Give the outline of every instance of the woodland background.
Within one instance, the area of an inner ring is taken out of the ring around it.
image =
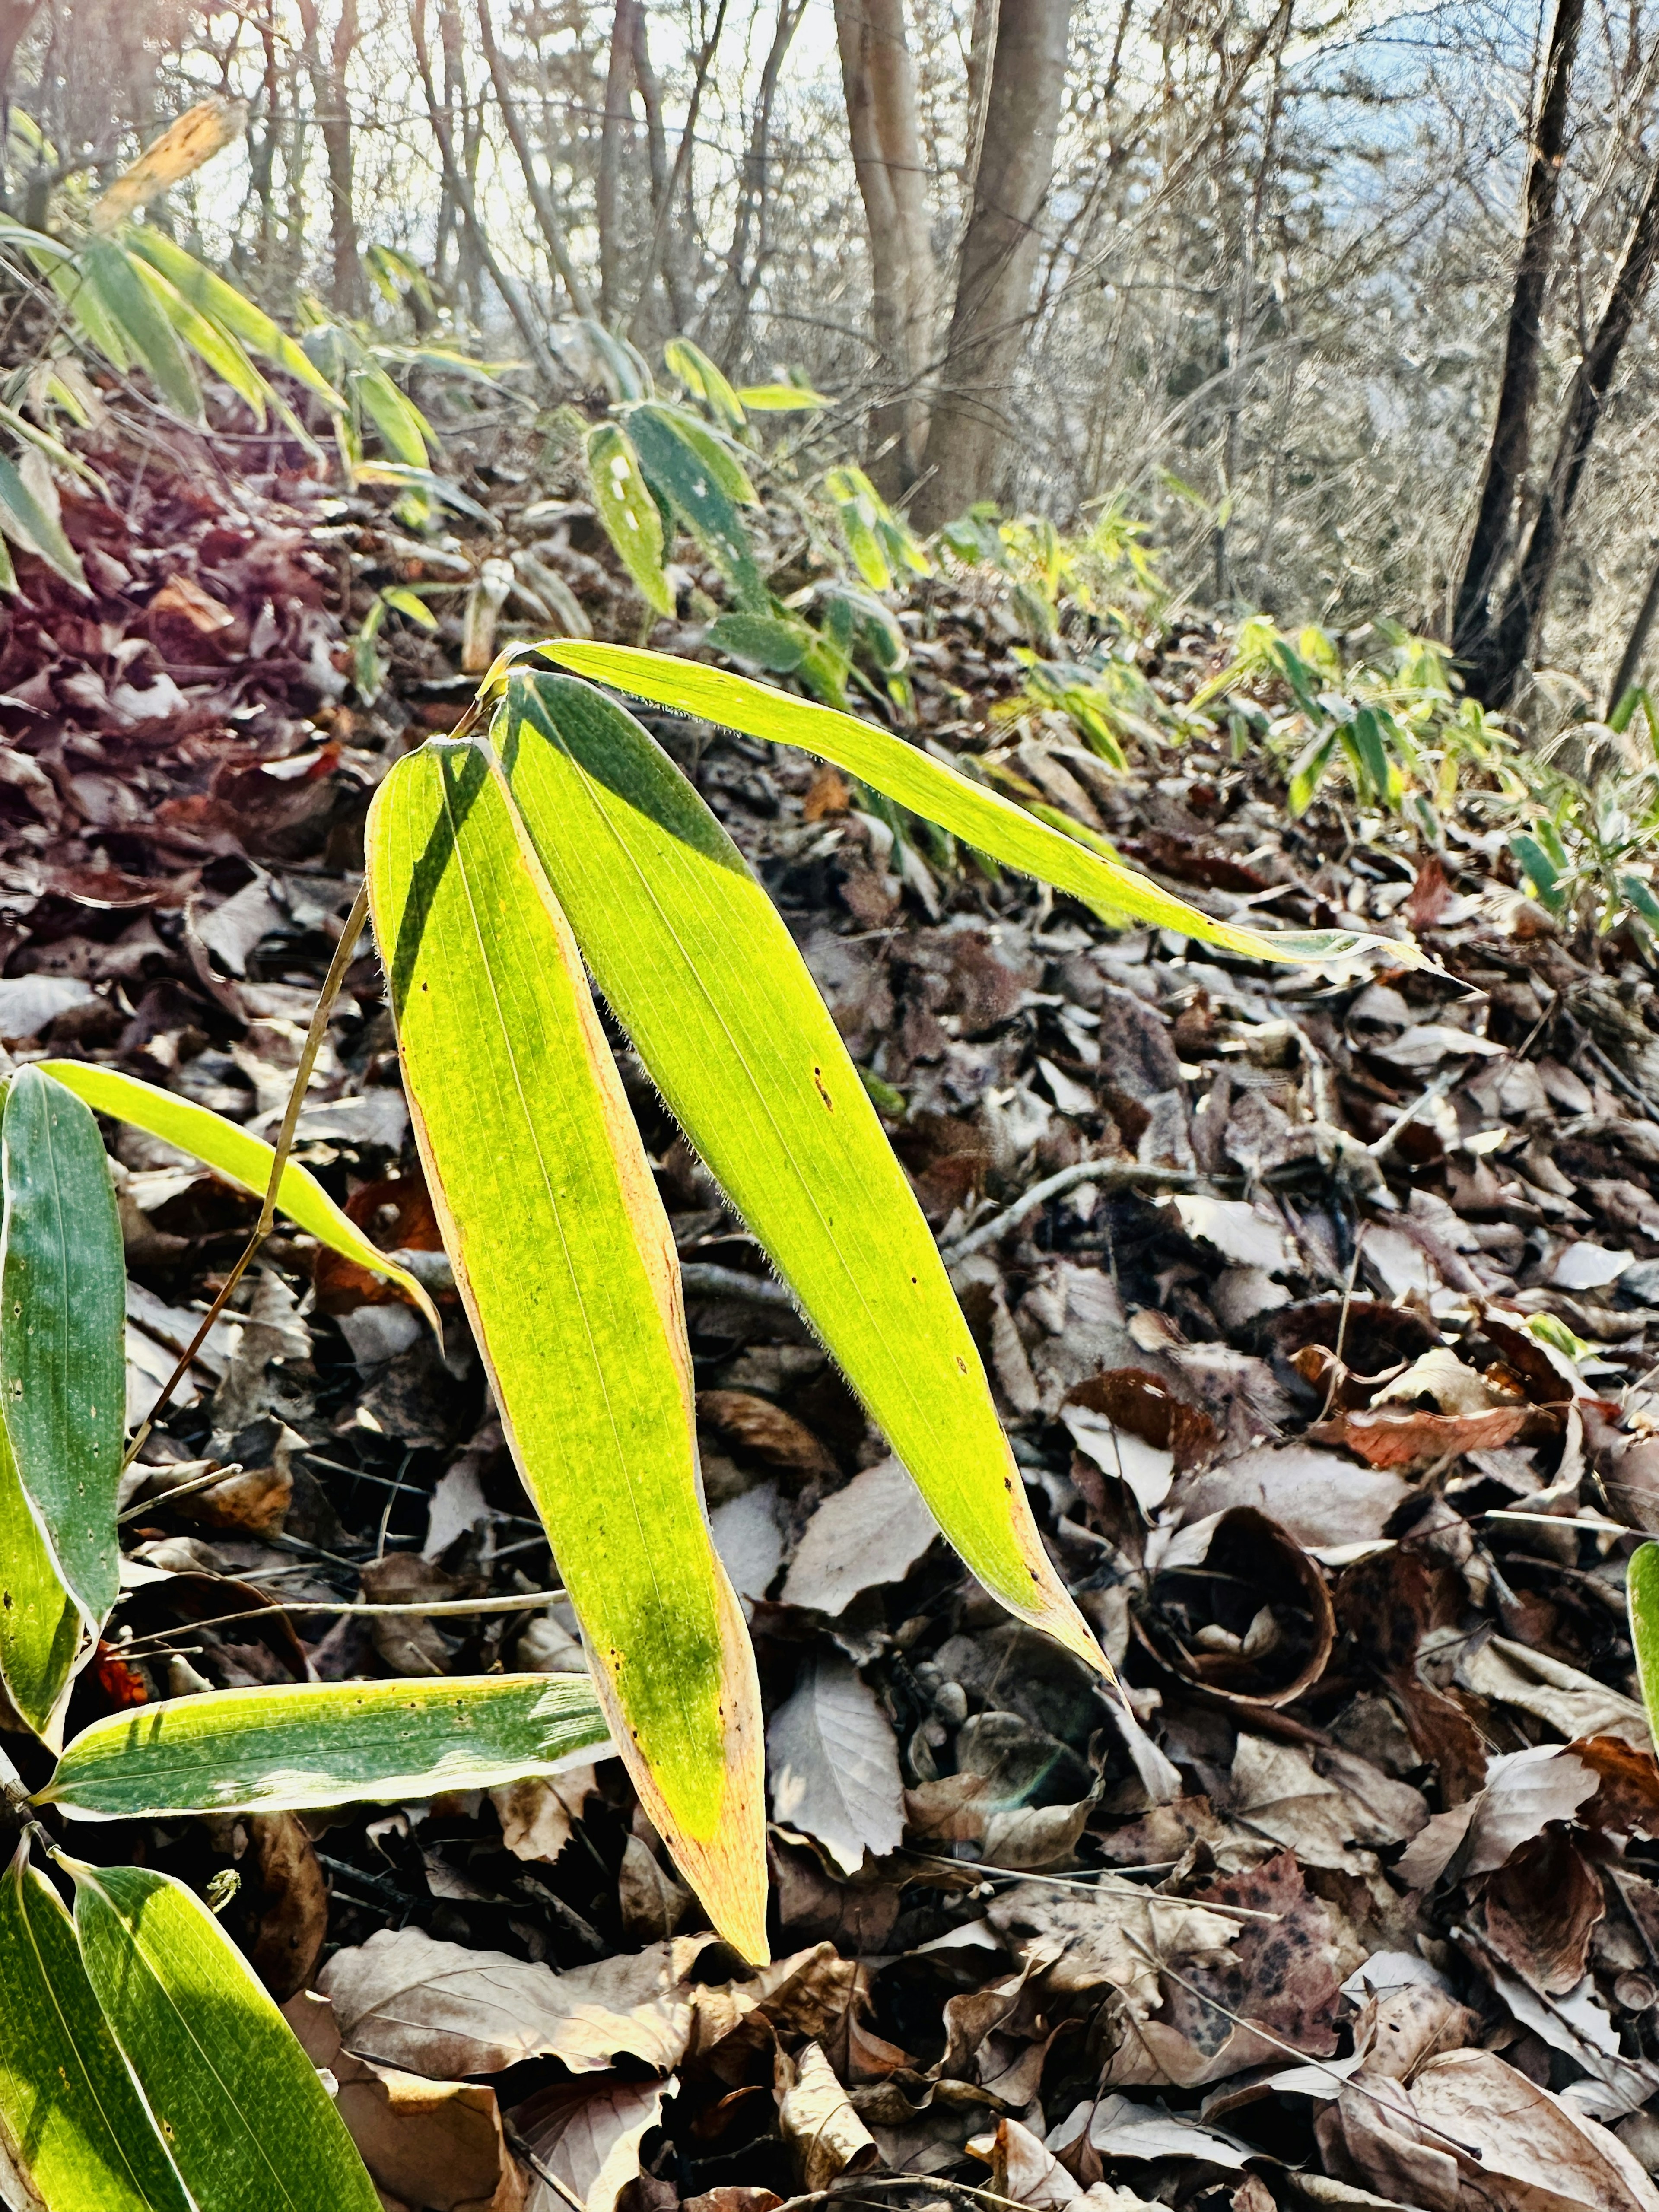
[[[867,441],[884,492],[913,491],[912,518],[931,528],[982,497],[1070,520],[1114,499],[1154,523],[1183,600],[1352,626],[1381,614],[1470,643],[1481,575],[1504,577],[1577,457],[1583,469],[1528,596],[1527,657],[1559,672],[1555,712],[1607,692],[1654,571],[1655,381],[1649,316],[1659,29],[1644,7],[1377,6],[1373,0],[254,0],[224,8],[167,0],[3,0],[0,74],[15,105],[3,197],[16,215],[43,214],[52,192],[91,196],[165,123],[210,91],[249,101],[247,138],[152,212],[280,313],[313,294],[339,313],[453,324],[562,384],[558,322],[597,309],[653,356],[665,336],[689,334],[739,380],[787,367],[837,398],[818,434],[836,459]],[[1622,270],[1632,297],[1593,446],[1571,411]],[[1503,452],[1466,580],[1496,410]],[[1512,646],[1493,684],[1514,688]]]

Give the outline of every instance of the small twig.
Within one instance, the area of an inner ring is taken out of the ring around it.
[[[182,1622],[176,1628],[151,1632],[119,1646],[122,1655],[173,1635],[252,1620],[279,1613],[320,1613],[344,1617],[462,1616],[534,1610],[567,1595],[563,1589],[514,1594],[473,1600],[421,1600],[393,1603],[312,1601],[295,1597],[203,1620]]]
[[[1095,1161],[1074,1163],[1030,1188],[1020,1198],[940,1251],[947,1267],[994,1243],[1045,1202],[1088,1182],[1115,1188],[1143,1184],[1154,1189],[1188,1193],[1206,1191],[1209,1187],[1207,1179],[1190,1170],[1145,1165],[1138,1162]]]
[[[1357,1230],[1354,1248],[1343,1293],[1328,1390],[1319,1419],[1322,1423],[1328,1418],[1340,1375],[1351,1307],[1362,1254],[1365,1224],[1362,1223]]]
[[[757,1276],[709,1262],[681,1261],[680,1272],[683,1286],[688,1295],[721,1297],[769,1307],[792,1307],[793,1303],[787,1288],[769,1276]]]
[[[1429,1107],[1445,1096],[1468,1071],[1468,1060],[1455,1060],[1413,1103],[1402,1111],[1378,1139],[1365,1149],[1375,1161],[1385,1158],[1406,1128]]]
[[[117,1515],[118,1527],[206,1489],[243,1472],[242,1462],[234,1462],[222,1466],[216,1465],[207,1471],[157,1494],[142,1498]],[[146,1470],[160,1474],[170,1471],[163,1467]]]
[[[303,1101],[331,1012],[369,909],[366,881],[356,895],[340,934],[295,1073],[274,1152],[270,1174],[258,1220],[248,1242],[133,1439],[119,1469],[124,1475],[136,1459],[268,1235],[274,1222],[278,1192],[287,1167]]]
[[[1594,1039],[1587,1036],[1583,1040],[1585,1050],[1601,1068],[1613,1085],[1640,1108],[1649,1120],[1659,1123],[1659,1109],[1642,1087],[1622,1072]]]

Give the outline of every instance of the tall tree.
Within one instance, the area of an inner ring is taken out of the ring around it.
[[[1468,687],[1488,705],[1503,706],[1513,699],[1534,657],[1551,585],[1614,373],[1659,261],[1659,158],[1656,160],[1595,332],[1585,349],[1567,393],[1552,466],[1525,548],[1496,622],[1468,658]]]
[[[1558,188],[1565,144],[1571,86],[1584,0],[1559,0],[1542,77],[1526,182],[1523,226],[1512,292],[1496,413],[1474,525],[1453,607],[1453,650],[1476,659],[1489,648],[1491,595],[1510,550],[1527,472],[1532,414],[1538,382],[1542,309],[1556,236]]]
[[[332,305],[342,313],[356,316],[367,313],[368,297],[354,204],[354,149],[347,76],[360,34],[357,0],[340,0],[340,9],[326,55],[322,48],[317,0],[297,0],[319,126],[323,141],[329,184]]]
[[[926,173],[918,121],[915,74],[906,37],[903,0],[836,0],[836,18],[852,151],[866,219],[872,277],[872,317],[882,397],[870,416],[871,467],[877,485],[890,498],[908,489],[921,465],[927,426],[921,378],[928,364],[935,311],[935,281]]]
[[[596,184],[596,210],[600,264],[600,311],[605,321],[613,323],[620,314],[623,253],[621,229],[621,186],[624,142],[633,136],[632,91],[635,73],[635,19],[642,14],[641,0],[615,0]]]
[[[1041,247],[1040,222],[1049,189],[1065,88],[1072,0],[1004,0],[999,15],[978,166],[957,272],[952,314],[925,453],[926,475],[918,489],[912,514],[921,528],[935,528],[981,497],[993,495],[1011,422],[1011,393],[1030,316],[1032,281]]]

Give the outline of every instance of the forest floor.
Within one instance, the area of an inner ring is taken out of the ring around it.
[[[684,1266],[706,1484],[716,1538],[750,1616],[771,1726],[775,1966],[752,1975],[708,1935],[613,1759],[513,1789],[416,1806],[82,1828],[80,1850],[241,1883],[224,1918],[323,2065],[389,2207],[750,2212],[818,2190],[871,2205],[1324,2207],[1659,2209],[1659,1786],[1625,1616],[1626,1566],[1659,1503],[1659,1048],[1652,975],[1626,942],[1572,939],[1505,879],[1498,841],[1449,828],[1441,857],[1327,804],[1292,826],[1265,766],[1194,742],[1121,775],[1039,732],[1008,763],[1196,903],[1286,926],[1408,927],[1437,967],[1330,975],[1249,963],[896,845],[833,770],[763,744],[651,716],[776,898],[878,1099],[979,1337],[1047,1542],[1123,1677],[1139,1730],[1067,1656],[1006,1618],[969,1578],[617,1041]],[[397,635],[379,699],[350,704],[350,637],[378,589],[471,574],[477,553],[525,547],[569,584],[599,635],[637,639],[640,613],[587,511],[501,469],[482,483],[504,535],[430,544],[303,476],[237,477],[185,441],[146,461],[103,455],[112,498],[64,497],[92,604],[27,560],[0,653],[0,1034],[13,1060],[64,1052],[117,1065],[270,1133],[357,877],[366,804],[392,758],[462,711],[459,623]],[[130,1477],[129,1557],[115,1626],[76,1689],[68,1731],[112,1709],[216,1686],[580,1664],[568,1607],[388,1620],[351,1606],[556,1589],[453,1296],[441,1347],[380,1283],[279,1231]],[[387,1249],[434,1249],[376,961],[354,963],[300,1124],[301,1157]],[[249,1230],[254,1205],[164,1145],[112,1133],[131,1273],[129,1416],[141,1419]],[[938,744],[983,752],[988,706],[1018,689],[1017,624],[978,574],[920,586],[905,618],[921,726]],[[1224,641],[1198,626],[1147,650],[1146,672],[1173,697],[1224,665]],[[653,643],[694,651],[697,629],[661,625]]]

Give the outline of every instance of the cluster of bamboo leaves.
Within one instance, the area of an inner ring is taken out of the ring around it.
[[[905,635],[881,596],[900,576],[926,577],[933,567],[921,543],[857,466],[829,469],[806,497],[799,495],[787,456],[769,460],[775,491],[802,529],[819,576],[785,600],[772,592],[763,573],[750,520],[762,504],[750,474],[762,456],[752,417],[818,410],[827,404],[821,394],[785,380],[738,389],[691,340],[676,337],[665,348],[664,362],[684,396],[661,398],[639,351],[592,322],[581,325],[594,359],[615,397],[603,421],[580,429],[585,468],[599,517],[642,597],[657,614],[673,616],[677,600],[666,564],[683,529],[720,574],[732,605],[708,623],[709,642],[751,669],[796,678],[822,703],[845,708],[854,678],[882,688],[907,714],[910,708]]]
[[[419,1147],[454,1271],[526,1490],[536,1504],[583,1632],[592,1675],[313,1686],[208,1693],[97,1722],[67,1747],[33,1805],[86,1820],[401,1799],[547,1771],[612,1738],[653,1820],[720,1932],[751,1960],[767,1955],[762,1713],[746,1626],[709,1536],[697,1463],[691,1370],[674,1244],[586,981],[593,975],[669,1104],[902,1459],[963,1560],[1005,1606],[1103,1670],[1105,1662],[1044,1553],[977,1353],[928,1229],[831,1020],[776,910],[709,810],[636,719],[588,682],[502,661],[484,688],[489,732],[431,743],[399,763],[378,792],[368,830],[368,886]],[[76,1889],[73,1923],[24,1842],[0,1901],[0,2124],[46,2203],[129,2205],[270,2206],[371,2202],[355,2152],[287,2027],[202,1905],[169,1877],[55,1857]],[[142,1126],[250,1191],[274,1185],[273,1148],[200,1107],[109,1068],[47,1060],[10,1080],[0,1120],[0,1674],[18,1713],[55,1749],[72,1679],[120,1598],[124,1277],[118,1215],[96,1112]],[[738,677],[646,653],[563,641],[547,654],[646,698],[814,752],[984,851],[1117,915],[1127,912],[1247,957],[1326,961],[1356,949],[1352,937],[1267,938],[1217,921],[885,731]],[[420,1286],[365,1239],[301,1165],[283,1162],[273,1196],[300,1229],[391,1278],[434,1319]]]

